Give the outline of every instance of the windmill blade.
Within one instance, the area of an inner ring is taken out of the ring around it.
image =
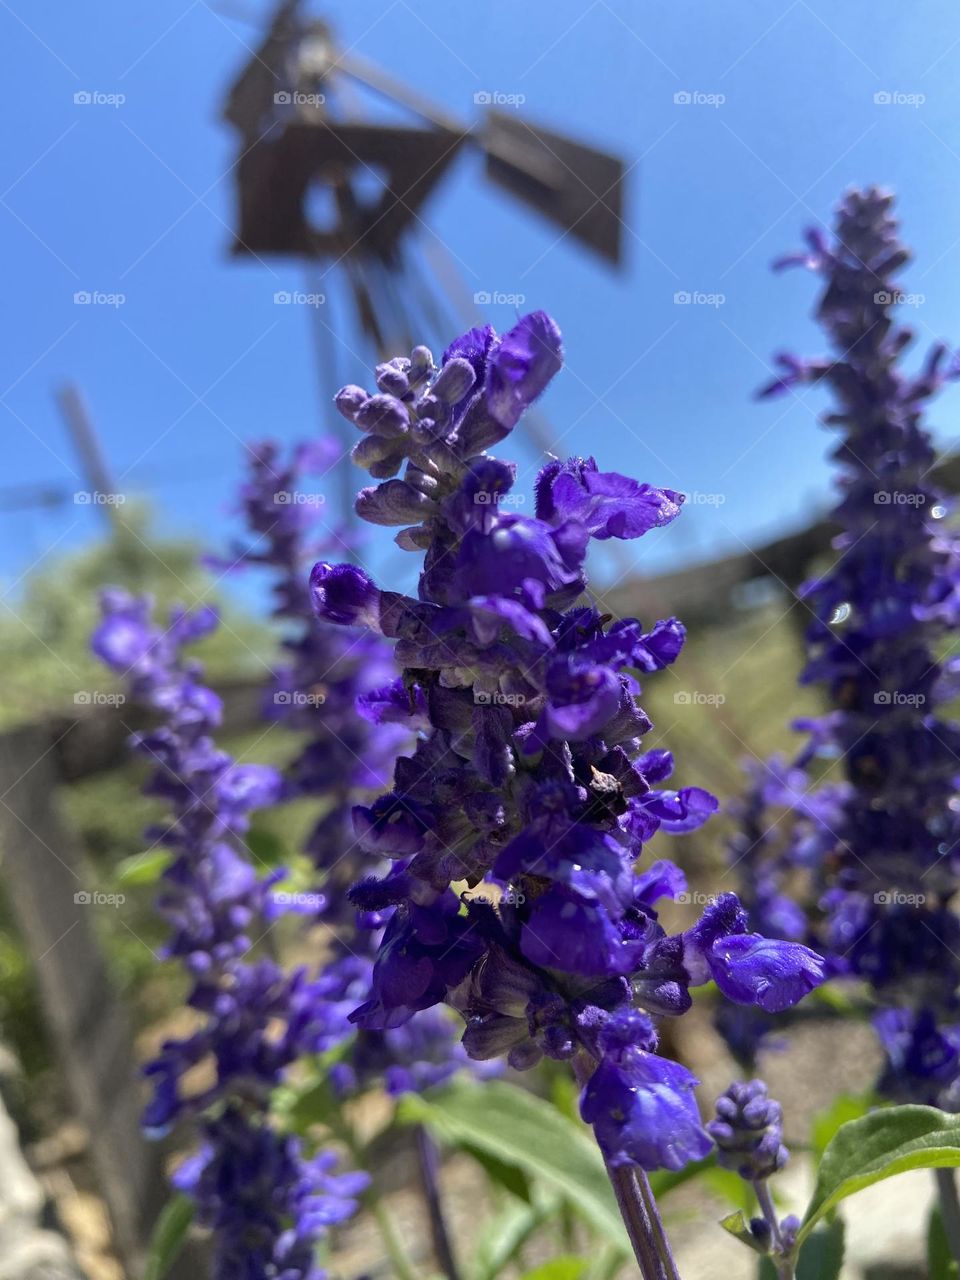
[[[535,126],[516,115],[490,109],[487,115],[482,140],[488,178],[614,265],[621,261],[621,239],[624,166],[620,159],[542,127]]]

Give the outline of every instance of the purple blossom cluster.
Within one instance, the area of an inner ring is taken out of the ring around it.
[[[196,1199],[200,1220],[215,1231],[215,1275],[222,1280],[240,1275],[281,1277],[285,1280],[322,1280],[315,1254],[328,1226],[350,1215],[367,1180],[365,1173],[334,1175],[330,1153],[308,1156],[297,1139],[279,1131],[269,1122],[269,1098],[291,1063],[305,1054],[322,1052],[338,1039],[340,1027],[303,969],[285,973],[271,958],[256,955],[256,945],[283,908],[275,886],[283,871],[259,878],[243,846],[251,811],[277,800],[282,780],[271,767],[237,762],[215,745],[213,734],[221,720],[221,701],[201,681],[201,669],[182,650],[218,625],[214,610],[174,611],[165,627],[152,620],[150,602],[110,589],[103,594],[101,622],[91,641],[96,656],[127,681],[134,699],[160,715],[157,726],[135,736],[134,747],[151,762],[152,772],[143,790],[170,805],[170,822],[146,832],[150,844],[170,854],[157,903],[171,930],[163,955],[180,960],[191,982],[187,1004],[196,1016],[197,1028],[182,1038],[167,1040],[146,1070],[154,1091],[143,1120],[148,1131],[160,1136],[182,1120],[194,1119],[203,1131],[202,1151],[181,1168],[177,1183]]]
[[[779,265],[800,264],[822,276],[824,284],[817,312],[835,354],[808,362],[781,354],[779,377],[761,393],[769,396],[809,384],[826,384],[837,403],[824,420],[840,434],[834,452],[841,497],[832,515],[840,529],[830,570],[802,589],[813,618],[807,630],[808,660],[802,679],[825,688],[830,708],[823,717],[797,725],[809,740],[789,771],[775,764],[749,803],[741,836],[750,880],[768,886],[797,868],[813,880],[812,934],[828,953],[831,973],[865,981],[879,1010],[875,1023],[888,1057],[880,1089],[894,1099],[955,1108],[960,1090],[960,923],[949,905],[960,869],[959,728],[941,709],[957,692],[958,659],[943,656],[947,631],[958,623],[958,559],[946,504],[929,479],[936,452],[921,419],[925,404],[960,368],[941,345],[932,350],[918,374],[908,375],[899,366],[913,335],[892,318],[900,292],[895,278],[910,256],[899,240],[888,194],[871,189],[849,192],[838,209],[834,237],[811,231],[806,251],[783,259]],[[785,808],[791,816],[786,841],[769,840],[768,803]],[[834,761],[841,773],[816,781],[822,759]]]
[[[701,787],[667,788],[674,761],[665,749],[642,750],[651,722],[638,703],[639,678],[673,663],[683,646],[684,629],[676,619],[614,621],[584,597],[589,540],[634,539],[677,518],[683,495],[601,470],[592,458],[549,462],[537,478],[534,514],[521,515],[515,467],[483,451],[506,437],[562,366],[561,334],[548,315],[533,312],[500,337],[487,325],[452,342],[438,366],[424,346],[377,367],[374,395],[352,385],[338,393],[337,407],[362,433],[352,456],[378,483],[360,491],[356,510],[372,523],[399,526],[398,545],[425,554],[417,598],[380,588],[356,565],[318,562],[310,580],[318,617],[343,625],[360,624],[393,641],[401,676],[367,704],[380,717],[423,726],[412,751],[397,758],[392,790],[354,811],[354,830],[366,854],[391,862],[387,874],[365,876],[350,893],[362,912],[389,912],[367,997],[351,1017],[362,1029],[389,1034],[420,1011],[448,1002],[465,1018],[464,1046],[476,1060],[501,1058],[522,1070],[547,1057],[571,1062],[584,1085],[581,1106],[611,1165],[678,1168],[711,1147],[693,1099],[694,1076],[658,1053],[653,1016],[682,1014],[691,1004],[690,988],[712,981],[734,1002],[776,1012],[795,1003],[822,979],[821,958],[798,942],[772,941],[750,930],[746,914],[733,893],[715,900],[691,929],[669,936],[658,919],[656,903],[684,891],[683,874],[669,861],[635,869],[644,845],[656,832],[683,833],[702,825],[717,805]]]
[[[773,1257],[778,1262],[777,1275],[794,1276],[794,1264],[787,1260],[794,1250],[800,1220],[792,1215],[779,1220],[767,1184],[769,1179],[783,1168],[790,1157],[783,1140],[781,1104],[770,1098],[764,1081],[755,1079],[745,1083],[735,1082],[715,1102],[715,1118],[706,1127],[717,1146],[719,1165],[734,1172],[753,1187],[763,1214],[750,1220],[749,1230],[754,1248]]]
[[[232,547],[228,566],[258,565],[270,574],[274,616],[284,625],[283,648],[288,661],[276,672],[267,699],[267,714],[301,737],[304,745],[283,772],[280,800],[314,797],[324,805],[322,815],[308,836],[304,850],[322,876],[319,919],[330,931],[329,952],[313,990],[326,1004],[325,1022],[351,1045],[331,1069],[330,1082],[342,1098],[381,1081],[392,1096],[437,1085],[470,1062],[458,1039],[454,1018],[440,1009],[423,1010],[403,1026],[380,1032],[357,1030],[348,1017],[369,987],[378,943],[391,911],[359,912],[349,901],[345,890],[369,868],[370,860],[351,830],[351,809],[384,782],[399,747],[427,723],[425,715],[397,714],[392,705],[392,681],[397,673],[389,644],[368,630],[318,624],[312,608],[308,571],[321,550],[356,548],[356,533],[328,527],[322,495],[315,493],[315,478],[328,472],[341,451],[335,441],[325,439],[296,447],[286,462],[277,443],[264,442],[248,447],[248,472],[239,497],[250,541]]]

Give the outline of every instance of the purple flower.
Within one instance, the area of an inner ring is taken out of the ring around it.
[[[479,451],[504,437],[560,367],[560,334],[551,319],[536,312],[501,338],[490,329],[472,330],[450,345],[438,370],[424,347],[377,370],[380,401],[350,387],[337,402],[378,447],[354,458],[390,487],[360,503],[379,519],[398,493],[395,477],[430,499],[421,523],[401,531],[399,545],[425,554],[416,598],[378,589],[360,570],[321,563],[314,571],[315,607],[324,620],[356,621],[395,639],[404,692],[416,687],[429,721],[410,753],[398,757],[391,791],[355,813],[356,831],[367,851],[393,859],[390,873],[365,877],[351,895],[364,910],[393,911],[381,942],[368,997],[353,1016],[366,1033],[391,1033],[443,1000],[465,1016],[464,1047],[473,1058],[529,1068],[544,1055],[593,1070],[583,1107],[610,1159],[676,1169],[710,1147],[696,1113],[690,1073],[656,1055],[647,1017],[633,1003],[660,1014],[680,1014],[690,1005],[689,986],[718,973],[739,998],[785,1006],[809,990],[817,960],[811,953],[765,952],[739,919],[687,945],[687,935],[667,936],[654,904],[682,890],[682,874],[665,862],[638,871],[644,843],[656,833],[692,831],[716,810],[716,800],[700,788],[655,789],[673,770],[669,752],[641,750],[651,723],[638,704],[635,672],[654,673],[678,658],[686,634],[677,619],[614,621],[582,600],[590,538],[636,538],[675,519],[681,495],[600,471],[592,460],[547,465],[538,482],[536,515],[524,514],[512,491],[516,468]],[[369,708],[377,716],[398,705],[399,686]],[[421,504],[404,489],[401,496],[419,520]]]
[[[743,1083],[734,1083],[716,1102],[716,1119],[707,1125],[707,1131],[718,1146],[718,1160],[721,1166],[732,1170],[745,1180],[755,1182],[770,1177],[786,1164],[789,1154],[782,1141],[782,1109],[778,1103],[768,1097],[766,1085],[760,1079]]]
[[[824,965],[821,957],[803,945],[744,932],[748,920],[735,895],[726,893],[708,907],[700,921],[684,936],[683,960],[693,986],[712,978],[724,994],[735,1003],[755,1005],[767,1012],[778,1012],[790,1008],[824,980]]]
[[[584,1121],[593,1126],[599,1144],[609,1164],[614,1166],[633,1163],[647,1170],[661,1169],[678,1170],[691,1161],[704,1158],[713,1146],[702,1125],[693,1090],[699,1081],[684,1067],[652,1052],[655,1042],[651,1023],[632,1011],[613,1018],[602,1034],[604,1056],[589,1078],[581,1096],[580,1112]]]
[[[171,859],[162,876],[158,905],[171,930],[165,953],[182,959],[190,982],[188,1001],[198,1023],[190,1035],[166,1041],[146,1070],[154,1091],[143,1118],[148,1131],[160,1137],[185,1117],[201,1118],[205,1149],[183,1168],[179,1182],[197,1201],[201,1220],[214,1231],[214,1274],[223,1280],[241,1271],[281,1275],[288,1280],[322,1280],[314,1261],[316,1246],[329,1225],[355,1208],[349,1199],[335,1203],[326,1193],[335,1190],[325,1174],[333,1157],[307,1157],[294,1139],[279,1135],[269,1123],[269,1098],[292,1062],[305,1053],[321,1053],[343,1033],[323,1002],[321,986],[310,983],[303,969],[287,973],[269,957],[257,957],[253,948],[281,907],[274,887],[283,870],[261,880],[249,862],[242,840],[252,810],[278,797],[281,779],[271,767],[237,763],[215,746],[211,734],[219,718],[219,701],[199,684],[199,665],[183,656],[182,646],[210,630],[213,620],[207,609],[196,616],[176,610],[165,628],[151,620],[150,604],[112,590],[104,596],[104,617],[94,636],[95,651],[130,680],[134,696],[164,717],[159,729],[138,735],[133,743],[155,766],[144,791],[168,800],[172,819],[152,841],[168,849]],[[197,1081],[194,1067],[208,1066]]]
[[[817,313],[832,353],[812,361],[778,356],[781,373],[765,393],[817,382],[827,385],[835,402],[826,422],[836,430],[838,556],[832,566],[802,589],[801,599],[810,616],[804,682],[821,684],[830,705],[826,715],[796,725],[809,739],[791,767],[772,761],[741,811],[742,833],[734,850],[753,889],[750,905],[764,928],[811,940],[826,951],[829,972],[866,982],[881,1013],[877,1022],[888,1058],[881,1085],[890,1096],[922,1102],[954,1096],[960,1075],[951,1047],[958,1015],[960,925],[947,903],[955,892],[960,861],[960,818],[955,797],[960,728],[942,709],[953,694],[951,664],[942,660],[956,615],[960,559],[946,504],[930,483],[937,452],[921,418],[926,402],[960,370],[942,347],[934,347],[917,373],[907,373],[900,362],[913,335],[896,322],[894,308],[902,292],[896,277],[910,257],[899,238],[890,194],[871,189],[849,191],[837,210],[834,236],[811,234],[808,249],[780,265],[801,263],[823,277]],[[765,949],[738,944],[731,951],[735,984],[758,963]],[[805,930],[782,890],[788,880],[805,892],[808,915]],[[816,785],[814,767],[820,757],[840,762],[829,782]],[[769,819],[779,809],[788,819]]]

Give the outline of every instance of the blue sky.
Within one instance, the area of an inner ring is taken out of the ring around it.
[[[466,290],[518,294],[555,314],[565,334],[569,363],[544,405],[562,452],[594,452],[602,466],[717,499],[690,505],[679,523],[630,555],[638,570],[659,568],[732,550],[804,521],[827,500],[829,435],[816,423],[817,400],[758,405],[750,401],[775,349],[818,350],[821,342],[809,319],[815,283],[801,272],[772,277],[768,265],[852,183],[882,182],[898,191],[905,232],[918,257],[902,283],[919,298],[909,312],[919,343],[960,335],[960,8],[943,0],[908,7],[890,0],[770,0],[711,6],[700,0],[490,0],[483,6],[427,0],[323,5],[343,44],[378,62],[458,115],[476,119],[475,92],[521,95],[526,117],[622,154],[628,163],[625,270],[616,275],[503,195],[483,185],[477,159],[464,154],[422,216],[459,267]],[[258,32],[233,14],[265,15],[263,4],[180,0],[149,6],[99,0],[79,5],[4,0],[0,12],[8,107],[0,211],[6,327],[0,360],[4,487],[37,482],[71,492],[87,487],[54,406],[53,388],[63,377],[77,380],[89,399],[119,489],[152,497],[163,531],[184,531],[222,547],[244,439],[272,435],[292,442],[322,429],[309,317],[304,307],[274,305],[274,292],[305,287],[299,263],[230,260],[235,136],[217,120],[219,100]],[[54,510],[0,513],[0,576],[10,581],[98,534],[97,512],[70,502]],[[362,380],[355,336],[341,306],[333,319],[343,380]],[[957,436],[956,394],[938,401],[934,426],[944,448]],[[121,306],[74,304],[80,291],[125,295]],[[677,292],[723,295],[723,305],[676,305]],[[124,96],[122,105],[74,103],[82,92]],[[486,315],[501,328],[511,323],[512,308],[492,305]],[[536,453],[519,441],[527,486]],[[675,102],[682,92],[714,101]]]

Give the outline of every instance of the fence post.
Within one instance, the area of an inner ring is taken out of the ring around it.
[[[58,772],[53,738],[48,727],[29,725],[0,735],[0,862],[4,892],[34,971],[51,1039],[79,1119],[87,1129],[98,1185],[112,1218],[117,1249],[128,1275],[139,1276],[145,1241],[166,1197],[159,1152],[141,1136],[139,1120],[141,1098],[131,1027],[124,1007],[112,986],[94,928],[95,905],[88,896],[94,888],[85,876],[79,845],[65,828],[57,807]]]

